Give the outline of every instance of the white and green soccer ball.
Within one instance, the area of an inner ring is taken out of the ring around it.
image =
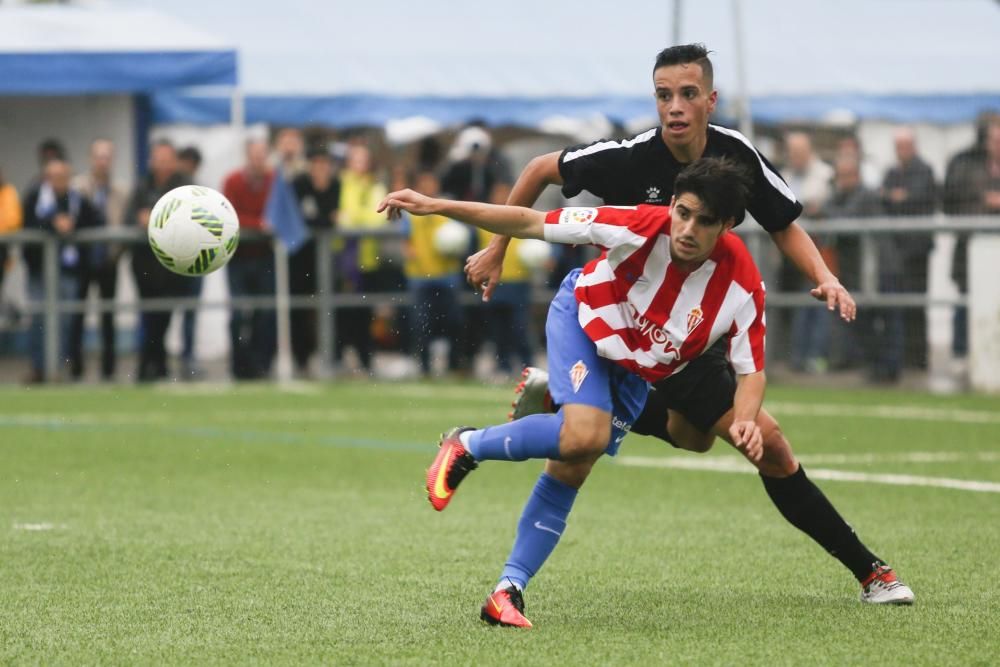
[[[236,251],[239,239],[239,221],[233,206],[219,191],[203,186],[187,185],[173,189],[162,196],[151,211],[148,227],[148,241],[153,253],[164,267],[178,274],[189,276],[200,276],[213,272],[226,264]]]

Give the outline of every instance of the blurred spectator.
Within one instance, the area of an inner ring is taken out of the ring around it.
[[[230,327],[232,349],[231,372],[235,379],[256,379],[264,377],[269,373],[276,345],[276,324],[273,310],[257,307],[238,306],[234,304],[232,308]],[[223,183],[223,194],[229,199],[238,215],[241,229],[257,231],[269,231],[269,226],[262,216],[275,174],[268,165],[268,145],[265,141],[253,140],[246,145],[246,163],[244,167],[229,174]],[[265,239],[254,241],[241,240],[239,249],[227,266],[227,272],[231,297],[273,296],[275,292],[274,261],[270,240]]]
[[[112,171],[114,156],[114,144],[108,139],[98,139],[91,143],[89,157],[90,161],[89,170],[74,179],[74,187],[87,197],[101,215],[103,224],[109,228],[122,228],[128,196],[124,188],[112,180]],[[124,251],[122,243],[94,243],[80,247],[89,257],[80,276],[78,298],[85,301],[91,284],[95,284],[102,300],[113,301],[116,293],[118,262]],[[101,311],[100,318],[102,351],[101,358],[101,373],[103,380],[113,379],[116,362],[116,331],[113,311]],[[73,315],[71,339],[83,339],[84,313]],[[74,378],[82,375],[82,367],[73,369]]]
[[[411,337],[420,365],[421,372],[425,377],[431,374],[430,344],[433,340],[444,338],[448,343],[448,371],[458,371],[460,333],[463,329],[462,312],[457,300],[461,283],[461,258],[457,255],[446,255],[439,251],[434,236],[444,225],[453,224],[449,219],[438,215],[423,216],[408,216],[405,220],[407,241],[405,247],[406,260],[405,265],[408,287],[412,296]],[[415,177],[414,190],[435,198],[440,192],[440,182],[431,171],[422,171]]]
[[[332,156],[324,147],[312,147],[308,153],[308,171],[294,178],[293,185],[305,223],[313,232],[332,229],[335,225],[340,196],[340,182],[336,176]],[[291,344],[294,361],[300,373],[307,374],[309,360],[317,349],[317,312],[314,307],[291,309]],[[290,285],[291,294],[299,296],[315,296],[317,286],[316,279],[317,244],[316,238],[309,238],[297,252],[289,257]]]
[[[157,141],[153,146],[150,154],[148,174],[138,183],[132,192],[125,219],[127,225],[140,227],[144,230],[148,227],[150,214],[157,201],[170,190],[187,184],[186,177],[179,171],[177,154],[172,144],[166,141]],[[168,308],[141,312],[140,327],[140,348],[137,381],[145,382],[166,378],[168,374],[165,339],[172,313]],[[180,297],[187,294],[186,277],[171,272],[160,264],[147,243],[132,244],[132,269],[141,300],[160,298]]]
[[[944,190],[944,208],[946,213],[958,215],[983,215],[1000,214],[1000,115],[990,114],[981,118],[977,131],[977,139],[975,145],[953,157],[947,168]],[[952,276],[963,295],[967,290],[967,234],[960,234],[955,247],[952,266]],[[953,351],[958,356],[965,356],[968,350],[967,329],[967,310],[963,307],[957,307],[954,316]]]
[[[278,165],[285,179],[290,182],[300,175],[306,172],[307,168],[305,156],[305,146],[303,136],[300,129],[289,127],[280,130],[275,137],[274,142]]]
[[[929,216],[935,211],[936,189],[932,169],[917,153],[916,138],[911,128],[901,128],[894,134],[894,140],[897,163],[886,172],[881,189],[881,194],[884,210],[889,216]],[[898,284],[888,286],[893,292],[910,292],[926,294],[928,286],[927,280],[929,255],[933,245],[932,233],[913,232],[908,234],[893,236],[891,240],[896,244],[900,255],[901,269],[898,276]],[[926,330],[926,315],[924,309],[910,309],[904,310],[904,330],[906,334],[904,360],[920,366],[926,365],[927,353]]]
[[[78,229],[100,226],[102,222],[101,215],[81,193],[71,187],[71,166],[63,160],[54,157],[45,164],[42,182],[28,192],[24,200],[25,229],[39,229],[51,232],[63,240]],[[79,277],[86,272],[87,254],[85,249],[65,240],[59,244],[57,261],[59,268],[57,294],[60,301],[73,302],[79,295]],[[45,300],[43,249],[34,243],[23,248],[23,257],[28,270],[28,297],[38,305]],[[71,336],[70,327],[71,315],[61,315],[59,324],[61,357],[70,364],[72,376],[79,377],[82,366],[82,340],[77,336]],[[44,313],[36,313],[32,322],[30,344],[32,369],[27,381],[36,382],[44,380]]]
[[[860,360],[864,362],[871,379],[879,382],[896,381],[901,370],[903,338],[901,311],[897,309],[874,308],[867,306],[859,310],[859,321],[856,328],[832,317],[823,318],[828,337],[832,325],[837,331],[834,348],[830,350],[831,362],[837,366],[851,365]],[[824,210],[825,216],[830,219],[846,219],[872,217],[883,214],[880,197],[877,192],[864,186],[861,180],[860,167],[855,155],[844,153],[836,161],[833,193]],[[835,245],[841,279],[849,289],[856,290],[860,287],[861,255],[859,236],[854,235],[838,235]],[[878,290],[890,291],[891,286],[898,283],[902,256],[897,252],[895,239],[888,235],[877,235],[875,239],[878,270]],[[857,344],[857,335],[866,335],[865,345]]]
[[[355,143],[348,148],[345,169],[341,177],[341,192],[338,219],[339,227],[346,230],[376,229],[387,224],[386,216],[376,212],[376,207],[386,193],[385,186],[375,178],[370,150],[363,144]],[[339,291],[358,294],[381,291],[383,287],[380,271],[379,243],[378,239],[359,239],[355,238],[336,244],[335,248],[338,252],[338,275]],[[341,360],[346,345],[354,348],[364,370],[370,371],[374,342],[372,337],[373,309],[367,306],[351,306],[337,310],[337,337],[335,354],[337,361]]]
[[[2,171],[0,171],[0,234],[16,232],[22,228],[23,222],[22,208],[16,189],[12,184],[5,182]],[[8,245],[0,245],[0,285],[2,285],[6,269],[6,264],[8,253]]]
[[[38,175],[33,180],[27,190],[35,189],[44,179],[44,169],[46,164],[51,160],[56,160],[69,161],[68,154],[62,142],[58,139],[49,137],[43,140],[38,144],[36,151],[39,169]]]
[[[819,215],[831,194],[831,180],[833,176],[833,169],[815,155],[810,137],[802,132],[789,132],[785,137],[786,166],[783,172],[790,188],[803,205],[803,217],[814,218]]]
[[[513,182],[508,164],[494,147],[491,134],[480,124],[472,124],[458,133],[447,155],[448,162],[441,177],[441,188],[443,196],[464,200],[488,202],[495,187],[499,184],[509,184]],[[461,363],[464,371],[471,372],[474,360],[486,336],[484,311],[485,305],[478,299],[463,307],[463,318],[466,324],[462,334]],[[476,253],[480,248],[478,234],[472,233],[468,255]],[[468,293],[472,288],[463,282],[460,288]]]
[[[202,374],[197,365],[195,351],[197,316],[198,311],[197,307],[182,309],[182,353],[181,358],[182,366],[181,377],[185,379],[192,379]],[[202,162],[202,156],[200,150],[194,146],[188,146],[178,151],[178,168],[189,184],[198,184],[197,174]],[[191,298],[200,298],[203,282],[203,276],[191,276],[183,284],[187,288],[184,296]]]
[[[531,273],[520,258],[521,239],[512,239],[503,261],[502,282],[496,287],[490,300],[485,306],[489,331],[496,348],[497,369],[501,374],[509,376],[512,372],[533,364],[534,348],[533,332],[530,323],[531,295]],[[512,186],[501,182],[494,186],[489,202],[496,204],[506,204]],[[481,246],[489,243],[491,235],[483,231],[481,235]],[[516,356],[517,365],[513,364]]]
[[[789,187],[803,205],[803,217],[816,219],[821,214],[831,195],[831,180],[834,170],[815,155],[810,137],[802,132],[789,132],[785,137],[786,166],[783,172]],[[796,370],[818,373],[824,372],[827,366],[830,328],[830,316],[823,304],[816,304],[795,309],[792,323],[793,341],[791,363]],[[834,251],[829,239],[813,234],[814,240],[826,263],[834,274],[842,275],[838,268]],[[784,267],[781,284],[797,290],[804,280],[800,272],[786,261]]]
[[[195,183],[198,170],[199,170],[203,160],[200,150],[194,146],[188,146],[181,149],[178,153],[178,169],[183,174],[193,183]]]
[[[864,153],[859,139],[856,134],[851,133],[841,137],[837,142],[835,154],[835,159],[843,156],[853,158],[860,166],[861,182],[868,189],[877,190],[881,185],[882,179],[879,170]]]

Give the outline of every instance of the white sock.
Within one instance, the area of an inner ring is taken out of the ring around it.
[[[459,434],[459,438],[460,442],[466,449],[468,452],[469,444],[469,440],[474,431],[469,431],[464,431]]]
[[[494,592],[501,591],[513,586],[523,593],[523,589],[515,582],[509,579],[502,579],[497,585],[494,590]]]

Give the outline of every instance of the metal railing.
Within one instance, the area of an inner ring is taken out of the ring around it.
[[[926,217],[889,218],[883,217],[843,220],[799,221],[807,232],[825,236],[852,235],[860,238],[860,289],[854,294],[859,306],[925,308],[936,306],[963,306],[968,303],[966,295],[932,296],[927,293],[881,293],[878,289],[878,260],[876,242],[878,235],[1000,233],[1000,216],[946,216],[939,214]],[[0,236],[0,245],[42,245],[44,300],[40,303],[28,303],[26,310],[29,314],[44,313],[45,369],[48,375],[59,365],[59,317],[64,314],[85,312],[93,307],[84,301],[63,301],[58,298],[59,245],[68,241],[80,244],[107,243],[111,242],[138,244],[146,242],[146,231],[136,228],[102,228],[81,230],[63,238],[37,230],[26,230]],[[367,294],[334,292],[334,253],[316,252],[316,293],[312,295],[291,295],[289,305],[293,308],[315,308],[318,315],[318,348],[324,359],[331,359],[336,333],[336,313],[341,308],[360,305],[377,306],[385,304],[400,306],[412,306],[410,293],[405,291]],[[276,308],[276,296],[231,296],[223,300],[205,300],[198,296],[144,299],[126,305],[112,300],[99,300],[96,305],[97,312],[146,312],[182,309]],[[372,230],[333,230],[316,234],[317,248],[332,248],[334,240],[358,238],[400,239],[404,235],[399,227],[392,225]],[[774,308],[791,308],[814,304],[814,300],[805,292],[768,291],[768,306]],[[746,240],[755,257],[760,257],[763,246],[770,243],[765,230],[755,223],[740,225],[738,231]],[[535,303],[545,303],[552,297],[552,290],[536,287],[531,298]],[[241,240],[248,241],[271,237],[258,233],[241,230]],[[479,297],[468,292],[461,297],[464,303],[475,303]],[[276,251],[276,260],[280,261],[281,254]]]

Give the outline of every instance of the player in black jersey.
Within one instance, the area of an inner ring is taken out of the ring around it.
[[[778,172],[742,134],[707,122],[717,102],[711,61],[703,44],[669,47],[658,54],[652,75],[660,126],[623,141],[601,141],[535,157],[516,181],[507,204],[530,207],[548,184],[561,185],[564,196],[573,197],[585,189],[611,205],[668,204],[676,176],[683,167],[702,156],[726,157],[745,166],[754,177],[747,210],[770,234],[777,247],[817,286],[810,293],[849,322],[857,315],[853,298],[828,268],[808,234],[795,222],[803,209]],[[913,603],[913,594],[881,559],[868,550],[798,463],[776,420],[762,408],[757,423],[764,436],[764,454],[755,462],[768,495],[786,519],[807,534],[850,569],[862,585],[861,600],[878,603]],[[632,432],[654,436],[690,451],[708,451],[717,435],[725,437],[716,427],[732,409],[731,370],[723,346],[706,352],[668,384],[654,388]],[[501,264],[509,239],[496,236],[488,247],[467,260],[466,273],[470,283],[483,288],[483,300],[488,300],[500,277]],[[546,400],[547,375],[536,369],[528,369],[513,416],[554,409]],[[546,474],[573,488],[581,487],[594,463],[546,462]],[[520,527],[512,558],[524,551],[517,546],[531,527]],[[527,571],[536,572],[542,562],[524,564]]]

